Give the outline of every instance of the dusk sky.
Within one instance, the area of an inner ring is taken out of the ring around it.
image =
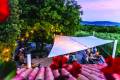
[[[82,11],[83,9],[84,15],[82,16],[82,20],[85,21],[109,21],[120,22],[120,0],[76,0],[78,1],[78,5],[79,3],[82,7]]]

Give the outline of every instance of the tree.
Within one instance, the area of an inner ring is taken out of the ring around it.
[[[80,21],[81,20],[80,15],[80,11],[81,7],[79,6],[75,0],[20,0],[19,5],[19,7],[21,12],[20,17],[26,24],[24,27],[27,26],[33,30],[34,30],[35,33],[33,34],[32,39],[34,41],[38,44],[38,42],[41,42],[42,46],[41,48],[43,48],[44,44],[42,43],[46,43],[50,42],[51,43],[54,36],[54,34],[59,33],[63,33],[65,35],[73,35],[75,31],[79,29]],[[37,27],[37,30],[35,30],[33,29]],[[27,32],[27,27],[26,30],[25,32]]]
[[[70,35],[74,33],[78,28],[80,24],[80,8],[81,10],[80,4],[79,6],[75,0],[21,0],[20,3],[20,9],[22,13],[21,12],[20,18],[22,18],[29,26],[33,26],[37,23],[39,23],[44,26],[47,23],[52,25],[54,26],[49,28],[53,28],[56,29],[56,24],[58,28],[58,25],[60,30],[60,31],[66,35]],[[48,29],[49,26],[45,28],[45,30]],[[45,24],[43,24],[44,22]]]
[[[19,4],[18,0],[9,0],[10,2],[9,1],[10,5],[11,15],[9,17],[6,22],[0,24],[0,60],[7,60],[7,61],[12,57],[11,54],[14,50],[15,49],[15,45],[17,44],[15,44],[18,34],[19,36],[20,30],[20,26],[21,28],[19,17],[19,8],[18,4]]]
[[[24,35],[25,34],[28,32],[30,33],[31,29],[32,30],[36,31],[35,32],[32,37],[33,38],[28,38],[31,40],[35,40],[36,42],[38,41],[34,39],[39,39],[39,42],[40,40],[42,44],[52,40],[53,39],[53,35],[57,33],[62,33],[65,35],[71,35],[78,29],[80,20],[80,7],[75,0],[10,0],[10,4],[11,14],[7,21],[1,24],[0,25],[0,42],[2,46],[1,46],[0,50],[1,55],[3,53],[2,50],[4,50],[4,49],[8,51],[9,48],[10,52],[14,51],[16,39],[19,37],[21,38],[21,34],[23,34],[23,37],[21,40],[23,40],[24,36],[26,38]],[[39,36],[34,36],[34,35],[38,35]],[[34,30],[34,28],[38,28],[36,29]]]

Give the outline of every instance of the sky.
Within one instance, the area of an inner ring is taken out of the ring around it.
[[[82,20],[85,21],[107,21],[120,22],[120,0],[76,0],[78,1],[78,5],[79,3],[82,7],[83,12],[84,14],[82,16]]]

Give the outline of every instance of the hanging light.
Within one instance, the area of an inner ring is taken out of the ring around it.
[[[8,57],[4,60],[8,62],[10,59],[10,57],[9,59]]]
[[[24,41],[24,38],[21,38],[21,41]]]
[[[17,43],[15,43],[14,46],[17,46]]]
[[[29,33],[27,32],[25,36],[28,38],[29,37]]]
[[[32,35],[34,32],[32,29],[31,31]]]
[[[10,48],[4,48],[3,53],[6,53],[10,51]]]

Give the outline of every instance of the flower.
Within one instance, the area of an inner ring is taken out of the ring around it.
[[[67,64],[65,63],[69,60],[65,57],[63,56],[55,56],[57,57],[53,57],[52,61],[53,59],[51,66],[50,64],[51,69],[55,69],[62,68],[64,64]]]
[[[113,60],[112,56],[110,56],[105,59],[105,60],[109,67],[110,66],[111,66],[113,62]]]
[[[55,63],[57,62],[52,62],[52,64],[50,66],[51,69],[54,70],[59,68],[59,64]]]
[[[0,23],[5,21],[9,16],[10,12],[9,9],[9,5],[8,0],[0,0]]]
[[[77,78],[78,76],[79,73],[80,75],[81,69],[81,65],[77,62],[75,60],[72,64],[73,66],[70,73],[75,77]]]
[[[120,72],[120,58],[118,57],[117,57],[113,59],[112,56],[108,56],[110,57],[106,58],[106,62],[108,66],[101,69],[101,70],[104,74],[107,79],[108,80],[115,80],[114,76],[111,74],[117,73],[115,74],[119,74]]]

